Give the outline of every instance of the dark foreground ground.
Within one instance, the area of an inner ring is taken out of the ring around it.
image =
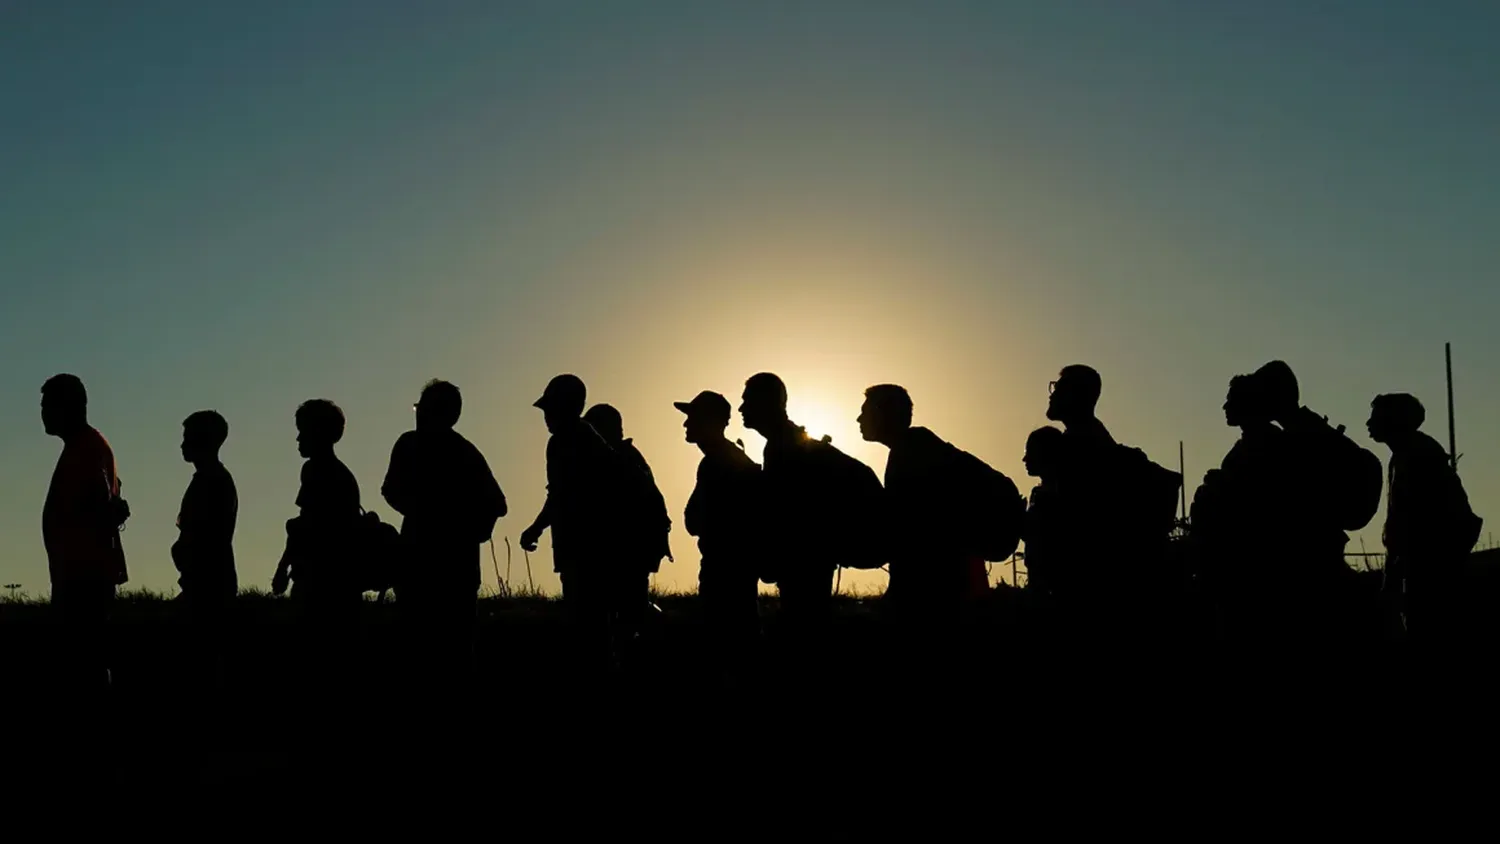
[[[1001,587],[958,634],[911,653],[878,599],[840,599],[829,635],[800,672],[788,670],[772,598],[763,599],[763,646],[748,673],[727,682],[708,648],[693,596],[663,596],[629,668],[603,679],[581,679],[572,669],[566,616],[558,602],[540,598],[482,599],[472,692],[452,698],[406,682],[396,605],[366,603],[348,659],[349,685],[339,694],[311,694],[298,679],[298,627],[288,600],[241,596],[222,689],[206,688],[189,670],[194,636],[179,602],[144,596],[120,600],[108,632],[114,685],[106,698],[82,701],[52,694],[53,634],[45,604],[0,604],[5,742],[0,777],[9,786],[97,790],[128,799],[190,801],[200,795],[237,801],[348,800],[376,806],[449,799],[521,801],[507,811],[636,792],[649,800],[726,800],[748,810],[804,796],[878,810],[884,794],[901,806],[932,790],[953,809],[1057,797],[1060,789],[1096,787],[1149,799],[1167,784],[1253,789],[1368,757],[1367,776],[1384,784],[1396,754],[1476,751],[1497,719],[1493,651],[1485,642],[1458,670],[1430,671],[1380,615],[1368,589],[1355,627],[1329,651],[1281,652],[1250,664],[1227,650],[1201,601],[1183,601],[1154,637],[1138,638],[1128,623],[1076,637],[1051,609],[1023,591]],[[584,812],[573,820],[586,825],[606,820]]]

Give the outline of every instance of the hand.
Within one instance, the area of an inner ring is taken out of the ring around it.
[[[273,577],[271,589],[274,595],[280,596],[285,594],[289,586],[289,576],[285,569],[278,569]]]
[[[533,525],[532,527],[528,527],[521,535],[519,543],[523,550],[529,553],[537,550],[538,544],[542,530]]]

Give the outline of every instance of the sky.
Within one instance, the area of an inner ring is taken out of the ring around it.
[[[885,449],[861,442],[854,420],[867,385],[897,381],[912,391],[918,421],[1030,487],[1020,463],[1026,433],[1043,423],[1048,383],[1066,363],[1092,363],[1105,378],[1099,413],[1118,438],[1173,466],[1183,440],[1190,488],[1234,443],[1220,410],[1229,377],[1282,357],[1300,374],[1305,402],[1371,446],[1362,427],[1375,393],[1411,391],[1428,405],[1430,431],[1445,440],[1443,342],[1454,343],[1461,470],[1478,513],[1500,520],[1500,331],[1500,5],[1482,0],[911,2],[264,2],[0,2],[0,583],[46,593],[39,510],[60,445],[41,431],[38,387],[54,372],[76,372],[90,387],[92,420],[112,442],[133,513],[125,537],[133,587],[172,590],[176,512],[191,472],[177,453],[184,416],[214,407],[232,426],[224,457],[241,490],[237,553],[243,586],[270,582],[299,477],[292,412],[306,398],[333,398],[349,417],[340,453],[361,482],[364,506],[391,517],[378,492],[392,443],[412,425],[411,405],[428,378],[450,378],[465,391],[462,431],[485,452],[513,508],[497,529],[499,563],[543,502],[545,427],[532,403],[552,374],[577,372],[595,400],[617,405],[679,522],[698,458],[671,403],[713,388],[736,400],[746,376],[771,369],[787,380],[794,419],[880,470]],[[698,563],[692,540],[677,527],[658,587],[691,588]],[[530,562],[538,587],[556,589],[546,540]],[[882,588],[880,572],[846,577],[845,587]],[[1352,543],[1379,550],[1379,520]],[[757,457],[762,439],[732,428]]]

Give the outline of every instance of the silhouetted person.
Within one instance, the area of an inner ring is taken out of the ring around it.
[[[1390,447],[1388,499],[1384,537],[1387,552],[1386,589],[1403,597],[1408,630],[1413,640],[1435,657],[1452,656],[1452,651],[1462,644],[1469,609],[1464,602],[1463,565],[1478,539],[1483,522],[1472,512],[1466,492],[1443,446],[1419,429],[1425,420],[1425,410],[1418,399],[1408,394],[1388,394],[1375,397],[1367,428],[1372,439]]]
[[[1047,419],[1064,424],[1060,457],[1055,472],[1059,494],[1054,502],[1058,516],[1077,532],[1065,558],[1056,558],[1055,582],[1068,586],[1059,596],[1071,602],[1082,600],[1099,605],[1119,589],[1120,567],[1114,557],[1118,557],[1123,537],[1109,535],[1115,524],[1111,485],[1107,470],[1116,441],[1095,413],[1102,390],[1102,381],[1097,371],[1085,365],[1067,365],[1057,379],[1050,386]],[[1126,547],[1127,555],[1136,550]]]
[[[1034,430],[1028,437],[1023,462],[1029,475],[1039,480],[1029,496],[1024,535],[1027,578],[1026,589],[1049,595],[1057,589],[1067,590],[1058,581],[1067,571],[1059,566],[1058,559],[1066,556],[1070,533],[1057,500],[1065,448],[1063,431],[1058,428],[1047,426]]]
[[[78,377],[60,373],[42,385],[41,414],[46,433],[61,439],[64,445],[52,477],[43,510],[42,529],[52,587],[51,604],[60,621],[63,659],[60,671],[69,690],[96,691],[109,687],[110,678],[104,643],[104,629],[117,587],[128,580],[119,530],[129,514],[122,501],[114,454],[107,440],[88,422],[86,389]]]
[[[220,451],[228,436],[228,423],[218,412],[207,410],[194,413],[183,422],[182,457],[196,469],[182,500],[177,522],[179,537],[170,550],[179,575],[181,597],[193,622],[193,649],[201,671],[215,685],[223,685],[226,633],[230,630],[238,584],[233,546],[239,502],[234,480],[220,459]]]
[[[1065,425],[1056,502],[1061,518],[1069,524],[1072,537],[1065,557],[1057,558],[1059,582],[1067,585],[1058,595],[1078,630],[1092,630],[1090,647],[1121,648],[1131,633],[1154,638],[1167,635],[1173,623],[1181,581],[1168,566],[1168,539],[1174,523],[1181,477],[1151,462],[1141,450],[1120,445],[1095,414],[1103,386],[1099,372],[1086,365],[1066,366],[1050,389],[1047,418]]]
[[[719,664],[731,672],[740,670],[758,632],[758,561],[762,554],[760,529],[760,467],[736,444],[724,436],[733,410],[723,395],[706,390],[689,402],[677,402],[673,405],[687,416],[684,423],[686,441],[697,446],[703,455],[697,470],[695,487],[685,509],[685,530],[697,538],[700,552],[699,591],[702,610]]]
[[[507,501],[482,453],[455,429],[462,411],[462,396],[456,385],[436,379],[425,386],[415,407],[415,429],[402,435],[393,448],[381,494],[401,516],[402,564],[397,576],[399,605],[407,631],[410,663],[421,685],[463,683],[471,669],[474,627],[480,583],[481,545],[490,539],[497,520],[507,514]]]
[[[1267,403],[1268,415],[1283,429],[1290,482],[1281,487],[1289,525],[1283,552],[1269,575],[1278,581],[1277,607],[1288,644],[1310,663],[1344,641],[1352,633],[1355,577],[1343,559],[1349,531],[1363,528],[1378,509],[1382,482],[1380,461],[1301,403],[1299,382],[1290,367],[1280,360],[1263,365],[1254,375]]]
[[[1263,378],[1252,375],[1238,375],[1232,378],[1223,408],[1227,425],[1241,429],[1241,436],[1222,461],[1221,467],[1209,471],[1194,497],[1191,522],[1197,569],[1218,610],[1225,634],[1237,648],[1263,640],[1282,614],[1276,610],[1278,585],[1274,564],[1292,539],[1293,513],[1287,506],[1286,484],[1294,479],[1289,460],[1287,435],[1271,421],[1271,409]]]
[[[554,377],[534,406],[542,410],[550,436],[546,450],[547,500],[534,522],[523,532],[520,541],[524,550],[535,551],[542,532],[551,529],[554,567],[561,579],[564,601],[573,620],[581,660],[586,671],[607,670],[610,657],[609,610],[612,515],[610,511],[614,454],[595,430],[581,418],[586,400],[586,386],[577,376],[566,374]]]
[[[611,510],[616,522],[613,553],[616,559],[610,563],[610,612],[618,645],[622,646],[638,635],[649,600],[650,576],[660,570],[661,559],[671,557],[668,543],[671,524],[665,502],[646,459],[630,439],[624,437],[622,417],[617,409],[607,403],[590,407],[583,418],[615,453],[621,478],[621,498]]]
[[[787,390],[778,375],[762,373],[752,376],[745,385],[740,412],[745,426],[766,438],[763,475],[765,495],[764,518],[769,539],[761,579],[777,584],[780,601],[779,622],[794,670],[810,671],[821,657],[820,642],[830,616],[834,575],[839,566],[877,567],[881,561],[872,558],[879,538],[868,533],[878,525],[878,517],[866,518],[880,503],[880,483],[869,468],[843,454],[826,441],[813,440],[787,416]]]
[[[359,486],[353,474],[334,452],[345,430],[345,417],[340,407],[326,399],[313,399],[302,404],[295,413],[299,454],[305,458],[297,500],[299,515],[287,522],[287,546],[273,581],[273,592],[283,594],[291,582],[291,596],[299,618],[304,681],[326,690],[338,690],[351,678],[348,647],[356,635],[362,590],[355,568],[361,563],[354,543],[361,513]]]
[[[887,596],[900,615],[919,625],[952,625],[967,604],[988,588],[984,562],[968,542],[968,498],[976,494],[965,460],[967,455],[926,428],[912,425],[913,403],[904,387],[887,384],[867,388],[858,422],[863,439],[890,448],[884,479],[890,548],[890,580]]]

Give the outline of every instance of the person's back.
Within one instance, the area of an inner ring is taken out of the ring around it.
[[[231,474],[223,464],[216,461],[196,469],[183,498],[178,519],[179,537],[171,552],[180,572],[179,584],[185,595],[212,595],[220,598],[233,596],[238,590],[233,543],[237,520],[238,503],[237,490]]]
[[[606,537],[599,535],[599,529],[609,523],[610,513],[605,489],[612,457],[608,446],[592,427],[579,419],[553,432],[546,447],[547,509],[551,522],[553,555],[559,566],[581,563],[593,564],[592,557],[607,548]]]
[[[886,507],[892,539],[890,555],[891,595],[899,601],[905,593],[910,599],[927,604],[938,604],[949,614],[957,610],[956,603],[972,592],[976,568],[982,575],[983,563],[963,544],[962,521],[966,511],[964,496],[974,494],[963,475],[962,452],[924,427],[912,427],[892,443],[885,473]]]
[[[1384,534],[1386,549],[1394,555],[1436,558],[1466,553],[1472,548],[1472,535],[1467,535],[1465,524],[1471,514],[1467,494],[1458,475],[1453,469],[1447,452],[1435,439],[1423,432],[1417,431],[1400,451],[1392,451],[1389,470],[1390,476],[1389,499]]]

